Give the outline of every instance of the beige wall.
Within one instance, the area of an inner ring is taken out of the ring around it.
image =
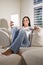
[[[21,22],[22,20],[22,19],[25,15],[30,17],[31,22],[32,26],[34,22],[32,21],[34,21],[33,17],[34,19],[33,15],[34,17],[33,6],[33,0],[21,0]]]
[[[9,23],[10,19],[10,15],[14,14],[18,14],[20,19],[20,0],[0,0],[0,18],[4,18],[8,20]]]
[[[33,8],[34,8],[33,4],[33,0],[0,0],[0,18],[4,18],[8,20],[9,23],[10,19],[10,15],[17,14],[19,15],[19,21],[21,25],[22,23],[22,18],[27,15],[28,16],[30,17],[31,23],[33,27],[34,21],[34,12]],[[42,2],[42,4],[43,4],[43,3]],[[43,14],[42,13],[42,15],[43,15]]]
[[[10,19],[10,15],[15,14],[19,14],[19,21],[23,21],[22,20],[22,18],[26,15],[29,16],[32,24],[33,26],[33,21],[34,21],[33,17],[34,19],[33,15],[34,17],[33,12],[33,0],[0,0],[0,18],[4,18],[8,20],[9,23]],[[23,22],[21,22],[21,23],[22,23]],[[20,19],[21,19],[21,20],[20,20]]]

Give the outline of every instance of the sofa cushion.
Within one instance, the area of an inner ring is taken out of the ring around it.
[[[25,52],[30,48],[28,47],[20,47],[19,51],[21,54]]]
[[[32,38],[32,42],[31,46],[34,46],[32,47],[36,46],[35,47],[39,46],[37,47],[42,46],[43,46],[43,28],[42,29],[41,27],[39,31],[34,31],[33,34]]]
[[[2,18],[0,20],[0,28],[4,28],[3,27],[8,29],[9,28],[8,21],[6,19]]]
[[[9,46],[10,45],[10,41],[8,33],[7,33],[0,29],[0,49],[1,47],[5,48]]]
[[[25,52],[22,54],[22,56],[24,59],[27,65],[43,65],[43,47],[34,47],[32,48],[33,47],[30,48]]]
[[[21,65],[21,56],[20,56],[16,54],[14,54],[7,56],[0,54],[0,65]]]

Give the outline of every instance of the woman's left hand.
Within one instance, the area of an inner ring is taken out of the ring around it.
[[[37,25],[36,27],[35,25],[34,30],[39,31],[40,29]]]

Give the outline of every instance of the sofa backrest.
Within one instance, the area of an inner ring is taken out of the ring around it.
[[[42,47],[43,45],[43,28],[39,28],[41,29],[38,31],[34,31],[33,33],[31,46],[36,47]]]

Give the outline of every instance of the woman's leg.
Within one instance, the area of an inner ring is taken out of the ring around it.
[[[11,29],[12,37],[12,43],[14,41],[17,36],[19,32],[18,28],[14,27]]]
[[[27,39],[27,35],[26,34],[23,42],[22,44],[21,42],[21,47],[30,47],[30,42],[28,38]]]
[[[21,29],[19,32],[19,33],[17,37],[12,44],[10,48],[14,53],[17,53],[21,45],[22,42],[23,44],[23,41],[25,41],[25,44],[23,45],[28,46],[30,45],[30,42],[29,42],[25,31]],[[24,40],[24,39],[25,39],[26,40]]]
[[[6,55],[6,54],[8,51],[13,51],[14,53],[17,53],[19,51],[19,48],[20,48],[21,44],[24,40],[25,37],[28,37],[26,36],[26,32],[24,30],[20,30],[16,39],[14,40],[14,42],[11,44],[10,48],[5,53],[2,53],[3,54]],[[29,43],[29,42],[28,43]],[[8,54],[7,54],[8,55]]]
[[[11,31],[12,35],[12,39],[11,46],[13,42],[16,38],[18,36],[19,30],[18,28],[12,28]],[[11,52],[14,52],[9,49],[6,50],[6,51],[1,54],[5,55],[9,55],[13,53]]]

